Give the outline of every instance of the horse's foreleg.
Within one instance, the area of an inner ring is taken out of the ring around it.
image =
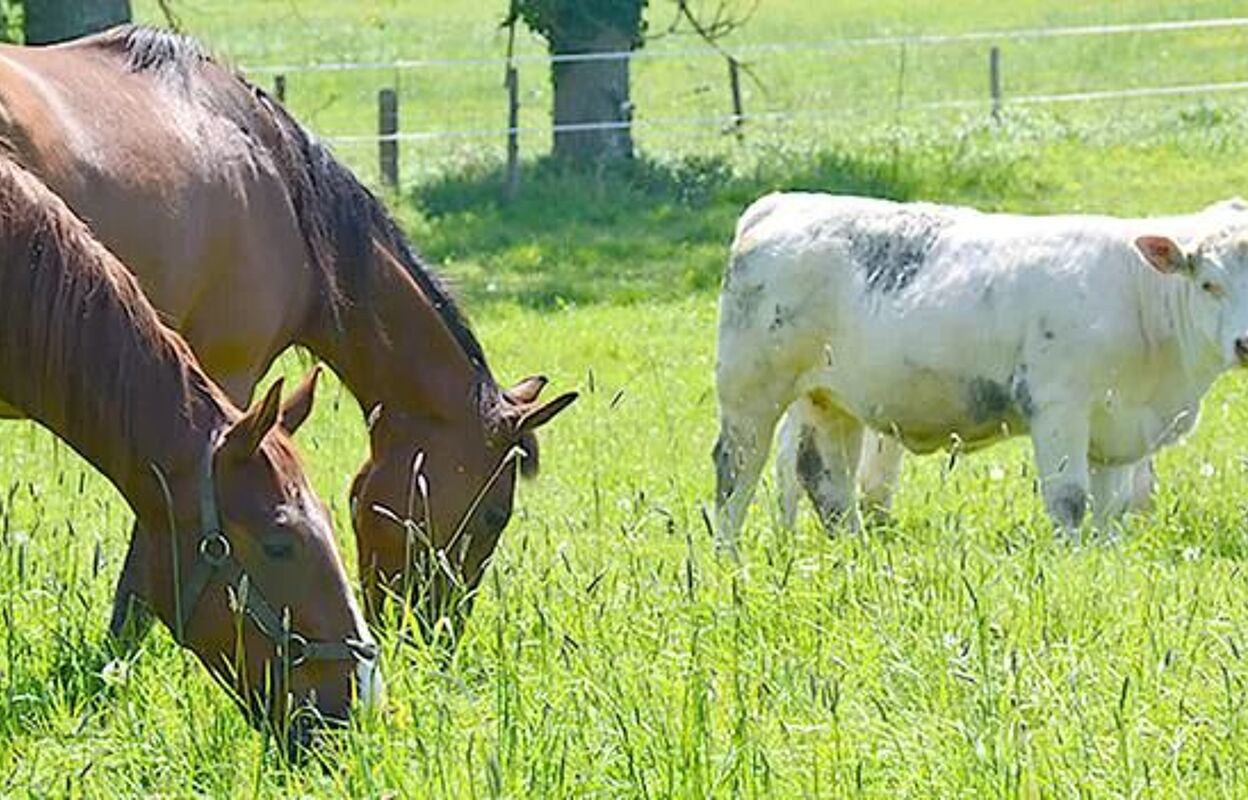
[[[145,593],[146,583],[143,571],[146,565],[145,537],[141,535],[136,525],[133,529],[127,553],[114,595],[112,615],[109,627],[109,633],[114,645],[122,655],[127,655],[137,649],[150,629],[153,618],[142,598]]]

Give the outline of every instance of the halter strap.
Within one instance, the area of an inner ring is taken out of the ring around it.
[[[233,590],[243,611],[261,633],[274,644],[279,656],[291,669],[309,661],[344,660],[367,662],[377,659],[376,644],[351,637],[338,641],[312,640],[290,629],[289,614],[279,614],[250,579],[244,568],[232,555],[232,549],[222,527],[215,486],[213,459],[218,436],[213,436],[203,461],[199,493],[200,533],[195,560],[190,574],[180,591],[181,616],[175,636],[180,640],[206,588],[216,578]]]

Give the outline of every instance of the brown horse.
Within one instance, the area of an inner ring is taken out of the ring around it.
[[[380,687],[374,648],[338,557],[326,510],[310,489],[287,436],[310,411],[313,383],[310,379],[283,409],[280,405],[280,380],[253,409],[241,413],[199,368],[184,340],[162,325],[132,276],[38,179],[6,159],[0,162],[0,399],[55,432],[112,481],[135,512],[143,557],[131,564],[132,588],[186,647],[252,711],[265,710],[273,722],[286,721],[297,706],[310,705],[324,717],[345,719],[354,696],[369,697]],[[305,724],[290,730],[306,734]]]
[[[428,622],[445,612],[448,584],[474,588],[511,512],[517,460],[527,475],[537,470],[536,430],[576,398],[572,392],[542,405],[537,398],[546,380],[535,376],[506,391],[495,382],[480,346],[452,300],[379,203],[330,152],[261,91],[209,57],[189,38],[143,28],[123,27],[70,44],[46,48],[0,47],[0,145],[49,184],[135,272],[150,299],[189,341],[206,369],[237,402],[245,402],[276,355],[292,344],[302,344],[329,363],[353,393],[370,422],[371,454],[354,479],[350,495],[368,612],[375,613],[384,588],[408,589],[424,599],[417,614]],[[118,588],[119,610],[132,586],[128,567]]]

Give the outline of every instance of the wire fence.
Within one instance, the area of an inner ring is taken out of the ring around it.
[[[812,42],[756,43],[731,47],[731,53],[738,58],[777,52],[825,52],[865,47],[912,46],[1054,38],[1191,31],[1248,27],[1248,17],[1178,20],[1127,24],[1016,29],[923,35],[864,37]],[[278,65],[243,66],[243,70],[253,75],[408,69],[466,66],[495,66],[501,68],[513,63],[570,63],[600,61],[703,58],[722,56],[717,50],[704,46],[695,48],[615,51],[575,54],[518,54],[509,59],[502,57],[427,59],[399,59],[382,62],[357,61]]]
[[[523,54],[512,58],[434,58],[300,64],[250,64],[240,68],[254,79],[271,82],[295,112],[358,166],[368,163],[367,148],[411,146],[418,157],[403,159],[408,177],[448,160],[514,157],[545,151],[555,133],[630,129],[643,148],[673,150],[705,147],[706,142],[785,131],[818,136],[837,126],[927,121],[933,113],[1000,113],[1003,107],[1099,105],[1101,115],[1113,119],[1104,104],[1230,95],[1248,90],[1248,16],[1135,23],[854,38],[820,41],[741,44],[726,53],[707,47],[564,55]],[[549,72],[552,63],[629,60],[633,105],[614,118],[552,126]],[[390,94],[395,107],[379,114],[378,94]],[[397,181],[397,155],[394,175],[364,170],[384,182]]]

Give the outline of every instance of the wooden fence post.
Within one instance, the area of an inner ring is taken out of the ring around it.
[[[508,95],[507,170],[506,174],[505,199],[512,202],[518,194],[520,177],[519,166],[519,87],[518,70],[512,63],[506,67],[505,84]]]
[[[398,130],[398,103],[397,92],[391,88],[382,88],[378,94],[379,124],[379,167],[382,184],[393,189],[399,186],[399,158],[397,134]]]
[[[744,117],[740,86],[739,71],[739,62],[734,58],[730,56],[728,60],[731,94],[733,110],[733,128],[738,141],[743,141],[743,129]]]
[[[279,102],[284,105],[286,96],[286,75],[279,73],[274,76],[274,95]]]
[[[1000,63],[1000,48],[994,45],[990,51],[989,67],[990,89],[992,104],[992,116],[995,121],[1000,122],[1002,113],[1002,93]]]

